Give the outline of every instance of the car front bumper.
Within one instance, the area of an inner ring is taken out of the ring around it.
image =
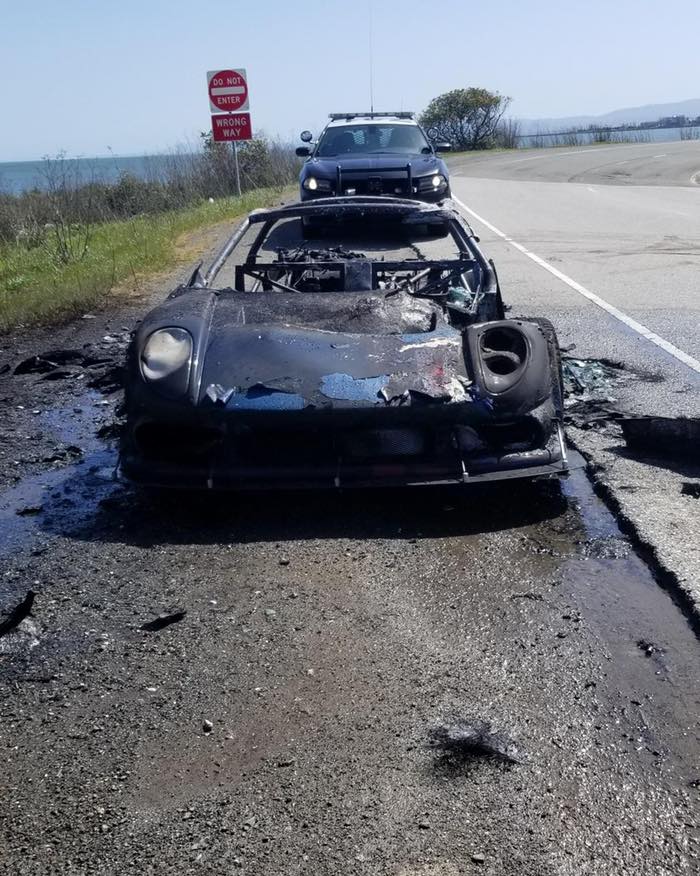
[[[120,475],[128,481],[155,487],[220,490],[273,489],[329,489],[458,484],[464,485],[515,478],[557,477],[568,472],[567,452],[560,423],[548,419],[549,411],[539,411],[540,418],[529,416],[507,425],[484,422],[477,427],[454,422],[394,423],[377,428],[376,423],[365,423],[347,430],[332,427],[287,429],[259,419],[260,427],[193,425],[142,420],[129,424],[120,457]],[[480,435],[492,436],[494,427],[500,431],[496,444],[482,442]],[[529,444],[521,439],[525,433],[540,436]]]

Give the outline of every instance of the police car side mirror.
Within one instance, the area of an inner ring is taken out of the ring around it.
[[[307,146],[301,146],[297,147],[295,151],[297,156],[302,157],[308,157],[311,153],[311,149]]]

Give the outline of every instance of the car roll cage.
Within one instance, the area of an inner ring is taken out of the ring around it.
[[[277,208],[254,210],[241,224],[226,242],[203,276],[198,267],[187,285],[192,288],[212,288],[217,275],[232,253],[253,225],[261,226],[249,250],[244,263],[235,267],[235,288],[243,291],[245,275],[262,282],[266,272],[277,270],[296,270],[315,267],[314,263],[279,261],[265,263],[257,261],[258,253],[276,222],[294,218],[313,218],[327,221],[381,219],[397,221],[405,228],[422,225],[446,228],[456,243],[459,253],[456,259],[405,259],[398,261],[372,261],[372,275],[373,283],[378,272],[431,268],[447,270],[468,267],[470,263],[476,263],[482,272],[481,295],[498,294],[498,282],[492,262],[486,259],[478,245],[478,239],[471,228],[459,213],[445,201],[434,204],[407,199],[372,196],[343,196],[296,203]],[[319,269],[342,271],[344,277],[348,261],[339,260],[317,262]]]

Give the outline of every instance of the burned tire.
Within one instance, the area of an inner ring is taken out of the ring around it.
[[[551,321],[545,318],[533,317],[527,317],[526,320],[539,326],[547,342],[550,356],[550,369],[553,389],[552,396],[555,411],[558,418],[563,422],[564,406],[564,389],[561,353],[555,329]]]

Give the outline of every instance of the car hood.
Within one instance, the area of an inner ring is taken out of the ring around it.
[[[374,173],[393,172],[405,173],[406,165],[410,163],[413,176],[420,176],[438,172],[444,173],[444,162],[440,159],[433,155],[391,153],[368,156],[362,156],[342,155],[334,157],[309,159],[304,166],[305,175],[313,175],[331,179],[335,178],[338,166],[347,171]]]
[[[327,408],[467,400],[469,381],[466,369],[461,334],[442,320],[430,331],[423,313],[362,315],[354,306],[342,311],[343,293],[327,296],[309,295],[310,307],[319,310],[318,298],[333,298],[340,315],[324,322],[321,312],[305,313],[301,302],[297,313],[290,313],[281,298],[276,312],[241,303],[240,296],[221,294],[208,333],[199,383],[198,403],[246,409]],[[371,292],[363,296],[370,310]],[[349,296],[361,305],[362,296]]]
[[[184,290],[149,314],[138,329],[134,350],[140,350],[151,332],[174,325],[188,330],[194,339],[194,365],[189,394],[190,402],[204,408],[262,410],[363,407],[470,401],[470,385],[461,333],[450,326],[433,303],[415,298],[404,302],[373,293],[334,293],[330,294],[238,293],[226,289],[219,293]]]

